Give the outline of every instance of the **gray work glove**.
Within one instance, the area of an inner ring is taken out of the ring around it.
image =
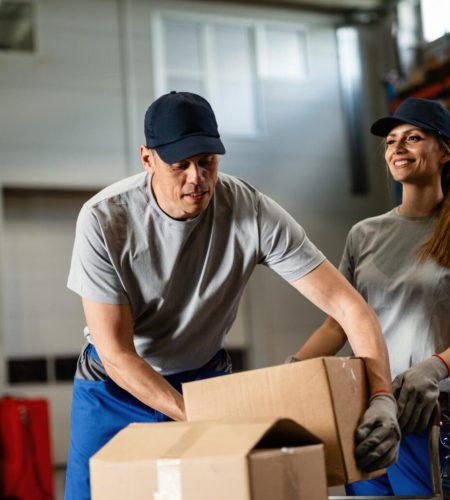
[[[359,468],[366,472],[374,471],[388,466],[396,462],[401,434],[397,419],[397,406],[394,397],[388,394],[377,394],[371,398],[368,409],[366,410],[356,431],[355,438],[355,457]]]
[[[397,400],[399,424],[404,434],[413,433],[419,433],[426,429],[429,423],[439,395],[439,381],[447,377],[449,373],[446,366],[438,357],[431,357],[414,366],[396,377],[393,382],[393,386],[394,394]]]

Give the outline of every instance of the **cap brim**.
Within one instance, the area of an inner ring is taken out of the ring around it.
[[[406,118],[403,119],[399,117],[384,117],[374,122],[371,127],[370,132],[374,135],[382,137],[386,137],[390,133],[392,129],[399,125],[407,123],[415,126],[422,129],[432,131],[436,130],[417,120]]]
[[[225,154],[225,149],[219,137],[203,136],[190,136],[174,143],[158,146],[154,148],[163,161],[170,164],[178,162],[199,154]]]
[[[389,117],[386,117],[379,119],[371,125],[370,132],[375,135],[382,137],[386,137],[393,128],[400,124],[404,122],[395,118]]]

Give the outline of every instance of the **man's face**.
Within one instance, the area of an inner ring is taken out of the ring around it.
[[[194,218],[207,208],[213,196],[218,174],[219,156],[214,154],[202,154],[194,156],[173,164],[168,164],[163,161],[154,150],[141,146],[141,159],[145,170],[152,174],[151,186],[158,205],[169,216],[178,220],[186,220]]]

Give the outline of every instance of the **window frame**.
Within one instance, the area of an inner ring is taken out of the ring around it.
[[[150,22],[151,27],[152,59],[155,70],[153,74],[154,96],[156,97],[166,92],[169,72],[165,61],[164,42],[164,21],[199,24],[201,31],[201,36],[200,48],[205,65],[200,74],[200,78],[205,90],[205,98],[212,100],[215,94],[214,83],[215,77],[211,62],[213,47],[212,39],[214,26],[227,26],[247,28],[251,31],[251,42],[253,47],[252,62],[252,72],[251,77],[254,90],[254,118],[256,126],[254,131],[246,133],[240,132],[224,131],[222,135],[230,138],[255,140],[265,138],[267,130],[266,115],[264,107],[264,84],[284,82],[303,84],[308,81],[310,73],[310,51],[309,32],[304,24],[296,22],[261,20],[251,20],[237,16],[203,13],[165,9],[160,9],[152,12]],[[305,73],[297,77],[278,77],[266,74],[268,59],[266,47],[268,30],[290,31],[298,33],[304,39],[304,59]]]

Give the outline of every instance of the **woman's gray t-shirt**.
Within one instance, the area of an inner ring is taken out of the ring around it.
[[[402,216],[396,207],[388,213],[361,221],[350,230],[339,269],[375,311],[380,321],[384,337],[388,348],[393,378],[417,363],[429,357],[434,353],[441,352],[450,346],[450,269],[438,266],[433,260],[420,261],[417,256],[420,246],[430,238],[434,223],[434,217],[421,218]]]
[[[235,318],[242,292],[256,264],[266,265],[288,281],[297,280],[316,268],[326,257],[310,242],[301,226],[275,202],[243,181],[225,174],[219,174],[214,196],[207,210],[194,219],[186,221],[173,220],[160,209],[153,196],[148,175],[144,172],[113,184],[96,195],[83,206],[78,219],[68,287],[79,295],[97,302],[113,304],[130,304],[134,321],[134,336],[136,351],[156,370],[164,375],[201,367],[223,346],[224,338]]]

